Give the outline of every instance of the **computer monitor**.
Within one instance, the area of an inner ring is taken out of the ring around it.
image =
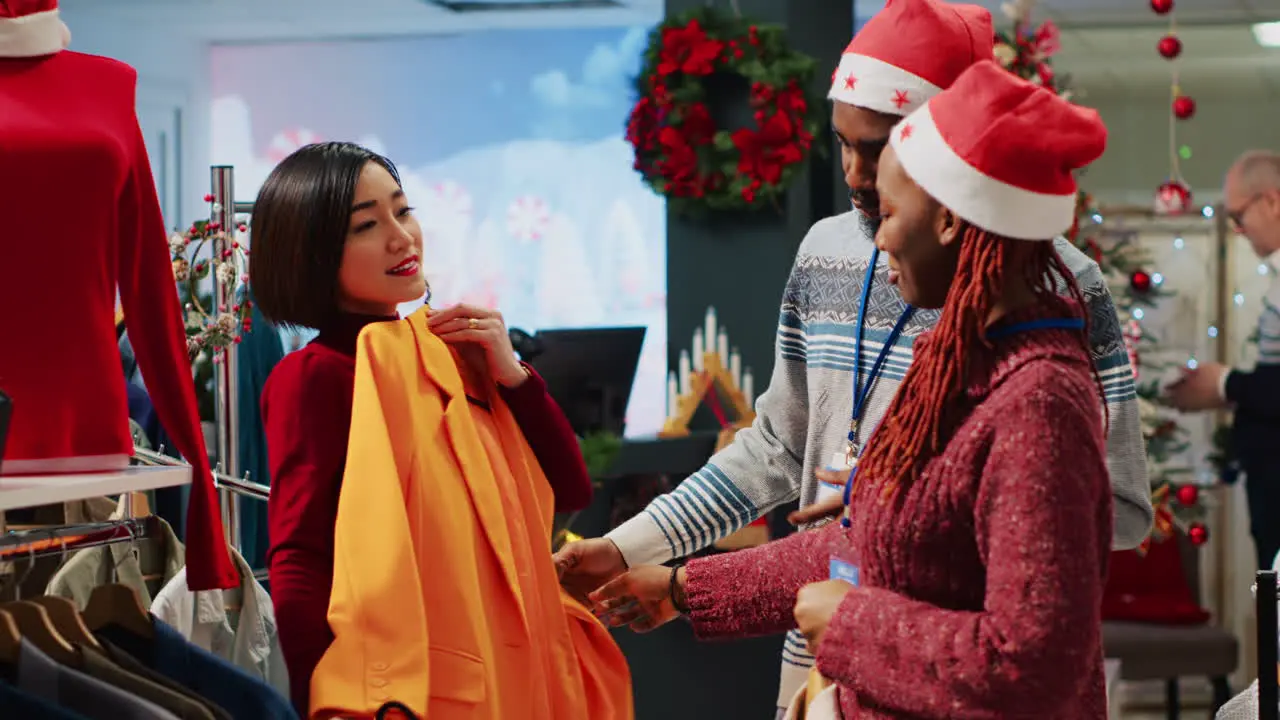
[[[535,337],[541,350],[530,362],[546,383],[550,394],[565,412],[575,433],[582,437],[594,432],[607,431],[621,436],[624,432],[626,411],[637,370],[646,332],[646,327],[619,327],[615,328],[561,329],[539,331]]]

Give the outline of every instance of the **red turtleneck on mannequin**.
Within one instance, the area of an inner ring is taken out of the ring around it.
[[[0,250],[0,387],[13,398],[13,416],[4,461],[6,473],[40,474],[119,468],[132,453],[126,398],[114,328],[117,288],[141,371],[162,424],[194,471],[186,534],[189,585],[193,590],[235,587],[240,583],[228,554],[200,422],[164,224],[144,142],[135,113],[136,73],[131,67],[109,59],[61,50],[37,57],[14,57],[22,48],[12,33],[0,36]]]

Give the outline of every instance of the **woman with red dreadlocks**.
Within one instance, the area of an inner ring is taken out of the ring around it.
[[[989,62],[980,63],[896,127],[881,159],[877,184],[883,221],[876,239],[910,312],[917,308],[942,308],[937,328],[919,340],[904,384],[848,479],[844,520],[749,550],[692,560],[685,567],[637,567],[598,590],[591,599],[612,623],[654,627],[678,612],[688,615],[700,639],[778,634],[798,625],[816,654],[816,672],[791,707],[792,717],[1103,719],[1106,713],[1099,610],[1110,544],[1112,511],[1105,457],[1105,414],[1100,385],[1091,367],[1081,294],[1049,241],[1073,222],[1076,188],[1072,173],[1102,155],[1107,133],[1096,113],[1073,105]]]

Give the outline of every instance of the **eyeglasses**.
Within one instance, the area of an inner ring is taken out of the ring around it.
[[[1244,217],[1253,204],[1263,196],[1261,192],[1252,196],[1243,204],[1238,208],[1234,210],[1228,209],[1226,212],[1227,217],[1237,230],[1243,228]]]

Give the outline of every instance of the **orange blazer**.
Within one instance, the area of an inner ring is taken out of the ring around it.
[[[387,701],[399,701],[423,719],[435,720],[633,720],[631,681],[625,659],[605,628],[559,587],[550,552],[553,499],[551,489],[514,420],[490,382],[465,383],[453,352],[428,330],[425,308],[401,321],[370,324],[358,338],[352,427],[336,525],[334,582],[328,616],[335,639],[317,667],[311,685],[311,718],[370,718]],[[489,405],[503,463],[516,483],[502,484],[484,444],[466,392]],[[515,495],[504,500],[520,517],[505,518],[503,488]],[[531,567],[520,567],[515,557],[532,558]]]

